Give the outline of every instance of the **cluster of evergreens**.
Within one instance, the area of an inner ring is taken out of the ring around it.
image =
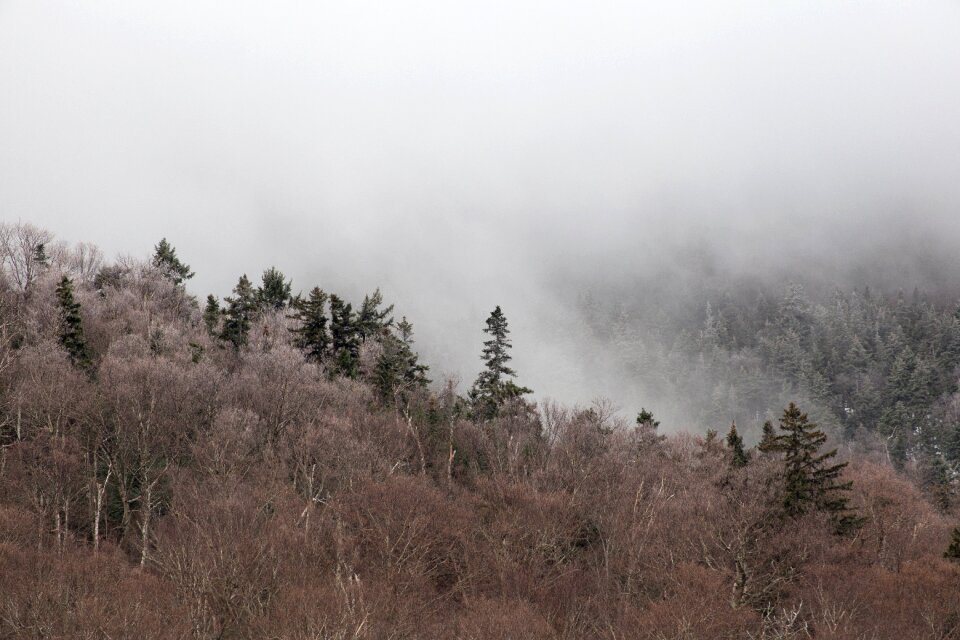
[[[754,441],[759,438],[761,425],[789,401],[801,399],[831,431],[851,439],[866,435],[876,440],[897,467],[912,463],[935,484],[943,480],[943,469],[960,471],[960,419],[957,370],[960,365],[960,305],[943,301],[935,303],[922,293],[888,295],[865,289],[844,292],[837,290],[807,292],[803,286],[794,283],[781,289],[745,285],[720,292],[698,289],[674,294],[672,304],[649,304],[650,300],[661,301],[655,292],[634,306],[625,295],[617,304],[606,307],[587,297],[580,306],[596,336],[617,346],[614,354],[625,376],[669,399],[682,402],[692,424],[707,429],[736,419]]]

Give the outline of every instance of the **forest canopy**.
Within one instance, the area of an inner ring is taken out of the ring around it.
[[[837,638],[951,638],[960,635],[957,469],[960,462],[960,398],[957,394],[960,322],[956,306],[925,295],[856,290],[812,293],[794,284],[773,295],[732,281],[723,293],[689,292],[674,307],[583,299],[586,329],[617,346],[615,366],[669,392],[701,388],[686,399],[698,419],[693,433],[661,425],[657,394],[637,399],[635,418],[602,399],[583,407],[537,399],[510,358],[526,346],[511,340],[507,307],[476,318],[476,364],[468,390],[434,373],[417,353],[414,326],[374,285],[362,299],[352,301],[323,282],[296,284],[277,267],[239,273],[230,295],[198,297],[188,289],[197,261],[178,254],[174,238],[160,240],[148,256],[107,261],[93,245],[68,245],[28,223],[1,224],[0,236],[0,638]]]

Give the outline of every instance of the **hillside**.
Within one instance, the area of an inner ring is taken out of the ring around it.
[[[955,467],[960,457],[956,368],[960,354],[960,320],[952,307],[932,299],[849,290],[825,301],[795,288],[767,304],[757,290],[721,299],[691,296],[701,317],[685,329],[669,317],[670,336],[610,361],[610,367],[631,366],[652,380],[728,380],[725,393],[693,394],[688,412],[711,431],[659,433],[657,396],[636,399],[653,410],[628,419],[603,400],[586,407],[534,401],[510,367],[509,308],[476,319],[479,378],[468,389],[437,379],[415,353],[414,325],[374,292],[351,302],[312,282],[298,294],[281,272],[269,269],[258,283],[243,275],[230,298],[194,297],[188,258],[162,240],[152,256],[108,262],[90,245],[68,246],[29,224],[3,224],[0,241],[0,638],[432,638],[845,639],[960,638],[960,536]],[[640,304],[608,310],[588,303],[590,326],[601,339],[635,346],[649,339],[656,317]],[[762,419],[732,427],[727,417],[742,413]],[[742,378],[757,382],[745,395]]]

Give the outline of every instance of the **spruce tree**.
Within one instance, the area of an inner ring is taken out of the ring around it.
[[[951,541],[947,549],[944,554],[945,558],[956,561],[960,561],[960,526],[953,529],[951,536]]]
[[[775,451],[777,447],[777,443],[775,430],[771,422],[768,420],[763,423],[761,440],[757,446],[758,450],[763,453],[767,453]]]
[[[291,295],[291,281],[286,279],[282,272],[274,267],[271,267],[262,274],[262,284],[257,291],[257,298],[262,309],[267,310],[271,309],[280,310],[286,307],[290,301]]]
[[[38,243],[34,248],[34,252],[32,258],[34,262],[43,267],[49,266],[49,259],[46,252],[46,248],[44,243]]]
[[[828,512],[833,519],[835,531],[840,535],[850,532],[862,525],[862,519],[852,514],[846,494],[852,487],[852,482],[840,482],[840,478],[847,463],[828,464],[836,455],[836,449],[820,454],[820,449],[828,437],[791,401],[779,421],[782,433],[773,437],[767,449],[783,454],[783,486],[782,507],[787,516],[799,516],[813,509]]]
[[[203,320],[208,332],[212,336],[216,336],[218,332],[222,313],[218,299],[213,294],[208,294],[206,301],[206,305],[203,314]]]
[[[924,469],[923,480],[924,488],[928,491],[936,506],[943,512],[949,511],[952,500],[952,490],[949,470],[942,457],[934,452],[929,456]]]
[[[290,330],[295,336],[294,342],[297,347],[303,351],[307,360],[318,363],[324,361],[330,347],[330,339],[327,328],[328,322],[325,309],[328,297],[319,287],[314,287],[306,299],[298,297],[291,305],[295,312],[289,317],[296,320],[298,325]]]
[[[82,306],[74,299],[73,284],[69,277],[64,275],[56,289],[56,294],[60,311],[61,326],[59,336],[60,342],[66,351],[72,364],[81,369],[87,369],[92,365],[84,335],[80,311]]]
[[[639,426],[647,426],[654,429],[658,428],[660,425],[660,421],[655,419],[654,414],[642,407],[636,418],[636,424]]]
[[[184,281],[192,278],[195,274],[191,271],[189,266],[180,261],[176,254],[175,248],[164,238],[155,247],[155,252],[152,260],[152,264],[161,271],[163,275],[172,281],[176,285],[182,285]]]
[[[952,425],[947,433],[944,444],[944,454],[948,460],[956,463],[960,463],[960,422]]]
[[[250,327],[258,306],[257,302],[256,293],[245,273],[239,280],[233,291],[234,296],[225,298],[227,306],[224,316],[220,338],[225,341],[230,342],[236,350],[247,344]]]
[[[485,363],[485,367],[474,383],[469,395],[473,408],[474,417],[481,420],[495,418],[503,405],[510,401],[522,398],[523,395],[533,393],[529,388],[519,386],[511,380],[516,374],[507,364],[511,359],[509,352],[512,346],[508,337],[509,331],[507,321],[500,307],[498,305],[487,319],[485,331],[491,338],[484,342],[484,348],[481,356]]]
[[[726,437],[726,442],[727,446],[730,450],[730,465],[734,468],[743,468],[749,463],[749,454],[745,451],[743,439],[737,432],[735,421],[733,421]]]
[[[356,316],[353,312],[351,304],[344,301],[338,295],[330,294],[330,306],[331,351],[333,356],[333,371],[340,375],[354,379],[359,373],[359,344],[360,340],[356,325]]]
[[[418,356],[413,350],[413,327],[404,317],[397,326],[397,334],[387,333],[382,340],[382,349],[374,371],[374,383],[382,400],[387,401],[404,399],[412,389],[426,387],[430,381],[426,375],[429,367],[418,362]]]
[[[382,295],[378,287],[372,294],[365,297],[356,318],[356,325],[361,341],[365,341],[369,337],[374,337],[380,335],[384,329],[393,325],[393,319],[390,315],[394,309],[394,305],[390,305],[383,309],[379,309],[383,302]]]

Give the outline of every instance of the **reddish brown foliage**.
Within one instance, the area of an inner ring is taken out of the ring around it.
[[[13,286],[2,289],[0,364],[0,638],[651,638],[960,638],[960,565],[941,558],[955,520],[933,508],[916,486],[884,464],[855,458],[846,473],[864,526],[851,538],[835,537],[826,519],[817,513],[786,521],[776,513],[778,461],[759,454],[745,469],[731,470],[724,445],[685,434],[661,440],[649,427],[627,428],[603,403],[586,412],[548,405],[537,415],[519,412],[482,426],[465,421],[450,390],[416,397],[400,412],[378,404],[364,382],[334,379],[290,346],[282,314],[262,318],[251,334],[251,347],[237,353],[213,342],[184,293],[143,266],[125,265],[104,291],[79,290],[97,371],[93,377],[72,369],[57,345],[49,299],[52,274],[30,273],[29,296]]]

